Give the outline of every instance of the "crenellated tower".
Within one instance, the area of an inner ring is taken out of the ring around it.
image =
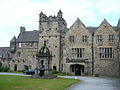
[[[52,69],[54,69],[58,71],[62,71],[62,62],[63,58],[62,60],[63,54],[62,56],[63,52],[62,54],[63,50],[62,47],[63,47],[62,43],[64,38],[64,35],[67,29],[67,25],[65,20],[64,19],[62,15],[63,14],[61,10],[58,11],[60,12],[58,12],[56,17],[55,15],[53,16],[50,15],[50,16],[45,15],[42,11],[39,15],[39,48],[38,46],[39,50],[38,48],[39,51],[42,45],[43,46],[45,40],[47,44],[46,46],[50,49],[50,53],[51,52],[53,56],[52,57]]]

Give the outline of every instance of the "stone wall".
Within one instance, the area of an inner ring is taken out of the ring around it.
[[[105,23],[102,23],[96,31],[94,35],[94,46],[95,58],[94,56],[95,60],[95,65],[94,69],[95,67],[95,72],[93,73],[97,74],[111,76],[118,76],[118,72],[119,70],[118,65],[119,67],[118,62],[118,53],[117,49],[118,45],[118,32],[115,31],[112,27],[107,21],[102,21]],[[113,54],[112,58],[100,58],[100,52],[99,48],[112,48],[113,52],[111,53]],[[110,43],[109,40],[109,35],[113,35],[115,36],[114,41],[115,42]],[[97,43],[97,35],[102,35],[102,41],[101,43]]]

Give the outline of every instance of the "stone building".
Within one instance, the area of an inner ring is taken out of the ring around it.
[[[10,66],[10,62],[12,58],[11,56],[10,47],[0,47],[0,62],[1,62],[3,66],[8,66],[9,67]]]
[[[49,49],[52,56],[51,68],[58,71],[67,73],[70,75],[91,75],[96,74],[110,76],[119,76],[120,74],[120,20],[118,21],[118,25],[114,26],[112,26],[108,23],[106,19],[103,20],[101,24],[97,27],[86,27],[79,18],[78,18],[70,28],[67,28],[67,24],[65,20],[62,15],[63,14],[61,10],[60,9],[56,16],[49,16],[45,15],[42,11],[39,15],[39,30],[27,31],[26,31],[25,27],[20,27],[20,32],[17,38],[15,37],[10,41],[10,45],[9,49],[11,58],[9,64],[10,68],[14,71],[21,70],[25,70],[36,69],[37,62],[37,58],[36,56],[44,44],[45,41],[46,43],[46,47]]]

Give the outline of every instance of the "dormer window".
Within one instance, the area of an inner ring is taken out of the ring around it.
[[[114,43],[115,37],[114,35],[109,35],[109,43]]]

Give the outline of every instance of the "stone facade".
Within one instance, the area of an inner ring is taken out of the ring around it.
[[[73,25],[69,28],[67,28],[67,24],[62,15],[63,14],[61,10],[60,9],[56,16],[46,16],[42,11],[39,15],[39,31],[36,30],[32,31],[27,31],[26,32],[25,27],[20,27],[20,33],[17,38],[15,37],[11,40],[10,45],[11,57],[10,66],[11,70],[17,71],[18,70],[31,69],[35,69],[37,64],[37,61],[36,56],[40,49],[43,45],[45,40],[46,42],[46,47],[49,48],[52,58],[51,68],[61,72],[65,72],[69,74],[70,75],[91,75],[96,74],[108,76],[119,76],[120,74],[120,19],[117,26],[112,26],[104,19],[102,23],[101,23],[99,27],[87,27],[83,24],[79,18],[77,19]]]

